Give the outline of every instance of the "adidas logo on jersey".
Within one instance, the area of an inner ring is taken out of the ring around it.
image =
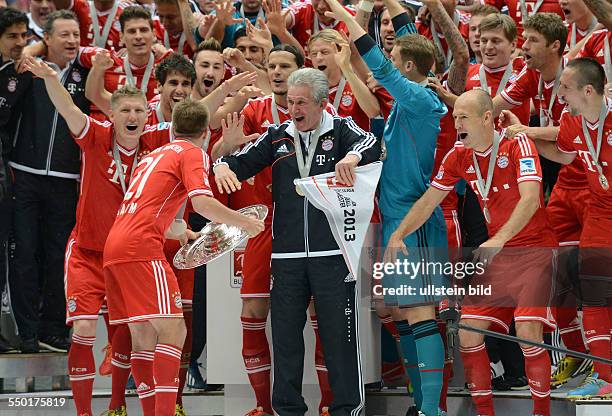
[[[270,126],[270,122],[268,120],[264,120],[264,121],[261,125],[261,127],[265,128],[269,128],[267,127]]]
[[[573,141],[574,144],[582,144],[582,142],[579,136],[577,136]]]
[[[602,57],[604,56],[604,52],[603,49],[600,49],[596,55],[598,57]]]
[[[289,151],[286,145],[287,144],[283,144],[277,149],[276,153],[289,153]]]
[[[475,81],[476,81],[480,80],[479,75],[480,74],[475,74],[477,75],[473,75],[470,79],[470,80]]]
[[[350,273],[345,277],[344,282],[347,283],[352,282],[357,280],[353,277],[352,273]]]
[[[143,382],[142,382],[138,385],[137,390],[139,392],[145,391],[150,389],[150,386]]]
[[[466,173],[475,173],[475,171],[473,165],[470,165],[468,169],[467,168]]]

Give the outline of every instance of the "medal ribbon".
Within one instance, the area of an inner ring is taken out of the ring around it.
[[[562,63],[560,63],[559,66],[554,83],[548,108],[548,113],[552,119],[552,110],[554,106],[556,99],[559,87],[560,81],[560,77],[563,67]],[[543,91],[544,81],[540,73],[540,77],[538,87],[538,95],[540,98],[540,107],[539,111],[540,127],[546,127],[549,125],[546,122],[547,117],[543,108],[543,104],[544,100]]]
[[[123,167],[119,153],[119,146],[114,139],[113,146],[113,158],[115,162],[119,178],[120,183],[124,194],[125,194],[127,190],[126,183],[126,176],[124,170],[123,172]],[[133,163],[130,172],[130,179],[138,164],[138,158],[139,144],[135,150]]]
[[[521,20],[522,25],[525,26],[526,22],[526,20],[529,16],[526,5],[526,0],[520,0],[520,4]],[[542,5],[544,1],[545,0],[537,0],[537,1],[534,6],[533,10],[533,14],[537,13],[539,9]]]
[[[596,143],[597,149],[594,148],[590,134],[584,116],[582,116],[582,128],[584,137],[589,153],[598,172],[600,176],[604,176],[603,173],[603,168],[599,161],[599,157],[601,149],[603,134],[604,127],[608,108],[607,100],[604,96],[602,103],[599,118]]]
[[[153,53],[150,53],[149,61],[148,61],[141,83],[140,90],[146,95],[148,88],[148,84],[150,79],[154,64],[155,60]],[[128,84],[135,87],[137,86],[137,81],[132,72],[130,63],[128,61],[128,56],[126,55],[123,59],[123,65],[127,80]]]
[[[337,111],[341,102],[343,92],[345,88],[346,83],[346,79],[342,76],[339,82],[334,100],[333,105],[336,110]]]
[[[500,134],[495,130],[488,168],[486,182],[484,182],[475,152],[472,153],[473,162],[477,179],[477,187],[484,203],[485,211],[487,208],[488,195],[492,184],[493,175],[498,151],[501,138]],[[489,222],[490,218],[486,221]]]
[[[116,16],[118,9],[119,5],[119,1],[115,1],[113,6],[110,12],[107,16],[107,19],[102,30],[102,33],[100,33],[100,26],[97,11],[93,1],[88,2],[89,6],[90,14],[92,22],[92,29],[94,37],[94,44],[100,48],[104,48],[108,39],[109,33]]]
[[[511,61],[506,68],[502,78],[495,94],[493,97],[498,95],[502,91],[504,90],[507,83],[512,73],[513,67]],[[482,63],[479,70],[479,76],[481,87],[491,95],[491,91],[489,91],[488,83],[486,77],[485,69]]]
[[[298,168],[301,179],[309,176],[311,165],[314,158],[315,152],[317,147],[322,126],[322,118],[320,122],[314,133],[311,134],[310,139],[308,146],[308,150],[307,159],[305,163],[302,151],[301,137],[298,131],[298,143],[294,144]]]

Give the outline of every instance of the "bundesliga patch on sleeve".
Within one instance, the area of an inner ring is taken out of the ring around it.
[[[519,160],[520,168],[520,172],[521,176],[524,175],[528,175],[537,174],[536,164],[534,158],[522,158]]]

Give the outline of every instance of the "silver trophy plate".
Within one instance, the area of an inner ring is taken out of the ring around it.
[[[249,236],[247,232],[241,228],[219,223],[211,222],[202,229],[198,238],[183,246],[176,254],[173,261],[174,265],[177,269],[190,269],[198,267],[211,261],[234,249],[242,243]],[[264,205],[253,205],[237,210],[242,214],[256,218],[261,220],[265,219],[268,213],[268,208]]]

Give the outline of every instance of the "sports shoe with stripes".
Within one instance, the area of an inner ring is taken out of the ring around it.
[[[606,385],[608,385],[608,383],[598,378],[598,373],[594,372],[585,379],[581,385],[574,389],[569,391],[566,397],[571,400],[588,399],[597,396],[600,390]]]
[[[585,360],[569,356],[564,356],[559,362],[556,369],[551,376],[551,388],[557,388],[565,384],[573,378],[588,372],[592,366],[592,361],[588,360]]]

